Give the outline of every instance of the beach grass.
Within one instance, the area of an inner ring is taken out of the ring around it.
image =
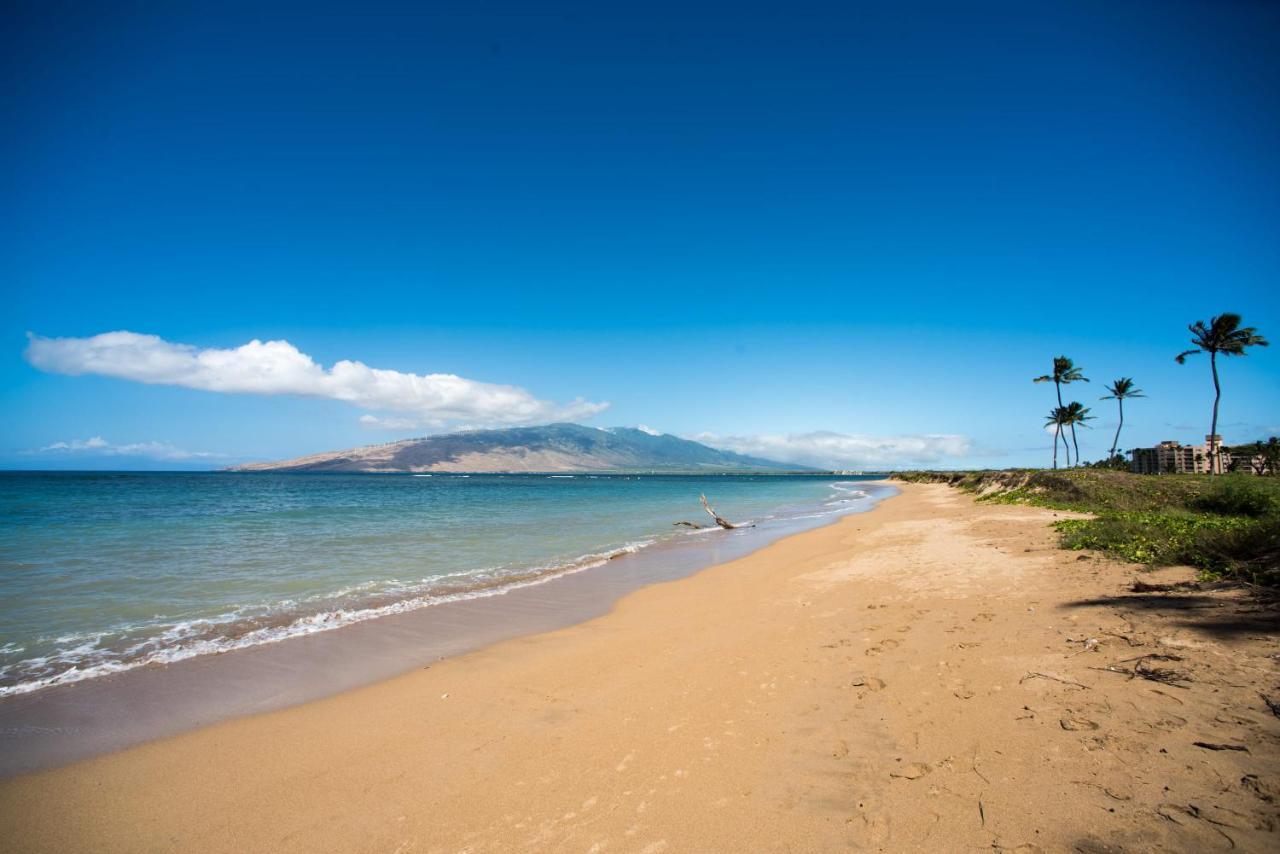
[[[944,482],[976,495],[981,502],[1025,504],[1090,514],[1090,518],[1061,520],[1055,523],[1064,549],[1101,551],[1124,560],[1153,566],[1186,565],[1198,568],[1206,578],[1232,578],[1269,586],[1280,585],[1280,479],[1242,475],[1171,475],[1153,476],[1098,469],[1059,470],[1020,470],[956,472],[902,472],[894,478],[914,482]]]

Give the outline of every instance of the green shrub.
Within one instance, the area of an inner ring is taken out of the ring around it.
[[[920,472],[898,477],[904,480],[945,483],[976,494],[983,502],[1034,505],[1095,514],[1095,518],[1057,521],[1063,548],[1098,550],[1129,561],[1151,565],[1187,564],[1201,569],[1209,576],[1229,575],[1262,584],[1280,585],[1280,478],[1246,476],[1168,475],[1152,476],[1095,468],[1064,470],[1020,470],[934,473]]]
[[[1201,562],[1195,565],[1203,566],[1215,574],[1230,574],[1242,577],[1254,583],[1275,586],[1280,584],[1280,518],[1273,516],[1258,519],[1200,537],[1195,545],[1194,553]]]
[[[1273,518],[1254,519],[1249,517],[1173,513],[1121,512],[1105,514],[1094,519],[1058,521],[1055,525],[1062,535],[1061,546],[1075,550],[1088,549],[1102,551],[1132,562],[1154,565],[1184,564],[1197,567],[1212,575],[1239,574],[1262,583],[1277,582],[1277,563],[1280,559],[1280,520]]]
[[[1247,475],[1231,475],[1218,478],[1213,486],[1193,501],[1193,505],[1198,509],[1217,514],[1259,517],[1280,511],[1280,490],[1264,479]]]

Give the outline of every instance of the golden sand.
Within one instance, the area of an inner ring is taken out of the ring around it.
[[[1135,568],[1055,549],[1050,510],[982,505],[938,485],[908,485],[875,511],[781,541],[746,558],[631,594],[606,616],[564,630],[510,641],[330,699],[219,725],[0,785],[0,841],[11,851],[261,851],[498,852],[532,850],[603,852],[922,850],[1276,850],[1280,845],[1280,722],[1261,697],[1280,694],[1276,636],[1238,591],[1129,594]]]

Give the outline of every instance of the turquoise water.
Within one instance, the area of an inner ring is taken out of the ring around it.
[[[704,491],[723,515],[736,522],[771,522],[847,512],[867,500],[854,478],[741,476],[346,475],[190,473],[0,473],[0,697],[145,665],[271,642],[461,598],[493,595],[570,572],[605,566],[612,556],[688,537],[723,536],[717,528],[694,532],[672,526],[679,519],[709,523],[697,500]]]

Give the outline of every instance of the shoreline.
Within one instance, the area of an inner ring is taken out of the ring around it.
[[[395,677],[414,668],[517,637],[554,630],[606,614],[620,598],[647,585],[678,579],[758,550],[787,537],[835,523],[844,516],[872,511],[884,497],[897,491],[885,481],[857,481],[866,498],[823,513],[773,518],[761,525],[726,531],[703,529],[705,536],[667,537],[636,551],[624,550],[523,583],[511,583],[480,594],[443,599],[314,632],[177,660],[147,664],[107,674],[0,697],[0,731],[7,747],[0,754],[0,779],[59,766],[246,715],[259,714],[320,699]]]
[[[69,766],[0,782],[0,832],[20,850],[375,851],[559,849],[588,851],[813,850],[996,847],[1027,851],[1142,849],[1269,850],[1280,827],[1280,722],[1258,698],[1280,685],[1274,614],[1229,588],[1129,592],[1139,568],[1059,549],[1048,523],[1064,514],[1022,506],[979,505],[944,486],[907,484],[870,514],[852,515],[670,583],[648,585],[627,595],[603,616],[540,634],[521,636],[326,699],[233,720]],[[1134,677],[1135,660],[1159,661],[1171,674],[1166,681]],[[1149,581],[1184,581],[1189,573],[1178,569],[1142,576]]]
[[[220,655],[449,603],[497,595],[603,565],[619,557],[651,548],[679,548],[680,535],[725,533],[712,524],[700,530],[673,530],[667,521],[650,518],[640,525],[587,538],[568,532],[557,540],[572,540],[578,549],[548,549],[540,543],[513,543],[490,554],[475,554],[444,566],[428,561],[423,576],[414,575],[419,566],[402,566],[408,580],[368,571],[384,555],[366,554],[356,557],[357,574],[300,593],[283,589],[222,599],[213,610],[202,609],[199,602],[155,601],[156,617],[151,621],[134,614],[104,623],[58,623],[59,613],[50,615],[56,628],[40,630],[44,637],[15,633],[16,641],[0,651],[0,700],[155,665],[168,665],[207,655]],[[834,496],[820,501],[812,495],[797,502],[752,507],[759,517],[742,519],[735,537],[747,529],[789,526],[795,520],[844,512],[837,506],[859,500]],[[617,475],[611,474],[519,475],[475,473],[476,483],[534,483],[545,480],[680,482],[698,475]],[[268,481],[303,482],[336,478],[343,483],[368,477],[385,482],[434,476],[429,474],[265,473]],[[221,478],[239,479],[242,474],[212,473],[117,473],[110,479]],[[842,480],[826,474],[802,476],[801,480],[820,482],[837,493],[862,493],[845,487],[877,478]],[[434,546],[475,548],[463,538],[413,544],[430,552]],[[798,476],[724,474],[728,482],[757,481]],[[501,541],[501,525],[523,522],[508,515],[497,518],[487,539]],[[67,479],[99,479],[104,473],[62,472]],[[471,479],[473,474],[438,474],[442,483]],[[395,539],[399,531],[383,529],[381,539]],[[150,542],[134,542],[135,549],[149,549]],[[128,555],[117,554],[117,564],[127,563]],[[324,508],[323,494],[311,509]],[[33,563],[46,556],[28,552]],[[26,661],[15,655],[26,651],[31,648]],[[17,472],[18,477],[49,473]],[[164,617],[176,606],[179,616]],[[402,516],[402,524],[412,526],[412,521]]]

